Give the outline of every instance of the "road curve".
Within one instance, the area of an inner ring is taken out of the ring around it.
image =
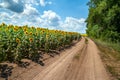
[[[65,52],[66,54],[62,56],[57,60],[53,63],[43,70],[33,78],[31,79],[34,80],[110,80],[108,75],[103,64],[101,59],[98,53],[99,53],[99,51],[96,46],[94,42],[92,40],[88,39],[88,44],[85,44],[84,39],[82,39],[82,40],[69,50]],[[79,58],[77,59],[75,59],[76,54],[77,55],[79,55]]]

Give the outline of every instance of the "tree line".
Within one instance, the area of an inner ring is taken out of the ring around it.
[[[87,20],[86,19],[87,25],[87,29],[86,31],[89,37],[97,39],[106,40],[104,41],[108,41],[112,42],[110,41],[117,43],[115,42],[120,42],[120,0],[90,0],[87,5],[89,6],[89,12]]]

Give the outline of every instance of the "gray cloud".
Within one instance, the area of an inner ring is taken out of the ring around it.
[[[5,8],[10,10],[14,12],[20,13],[24,11],[24,5],[21,1],[21,0],[14,1],[12,0],[3,0],[1,4],[0,2],[0,8]]]

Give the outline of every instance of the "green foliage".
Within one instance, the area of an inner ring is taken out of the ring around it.
[[[120,26],[119,28],[120,24],[120,0],[96,0],[98,1],[94,0],[90,0],[89,5],[88,3],[89,7],[89,14],[87,20],[86,19],[87,25],[87,29],[88,27],[87,32],[88,36],[92,37],[93,38],[101,39],[106,41],[119,42],[120,42]]]
[[[33,58],[37,56],[38,56],[39,53],[37,53],[41,50],[45,51],[47,53],[51,50],[59,50],[62,46],[63,48],[67,45],[69,45],[75,40],[80,40],[81,36],[79,33],[73,32],[68,32],[57,30],[50,30],[42,28],[28,27],[27,25],[23,26],[21,26],[7,25],[3,23],[1,24],[0,25],[0,62],[3,61],[7,61],[7,60],[12,62],[13,61],[19,61],[24,58]]]

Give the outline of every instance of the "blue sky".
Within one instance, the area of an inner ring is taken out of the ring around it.
[[[70,31],[76,32],[85,33],[86,26],[85,19],[87,18],[88,14],[88,6],[86,5],[89,0],[0,0],[0,23],[4,22],[8,24],[21,25],[27,25],[31,26],[42,27],[52,29],[57,29],[61,30]]]

